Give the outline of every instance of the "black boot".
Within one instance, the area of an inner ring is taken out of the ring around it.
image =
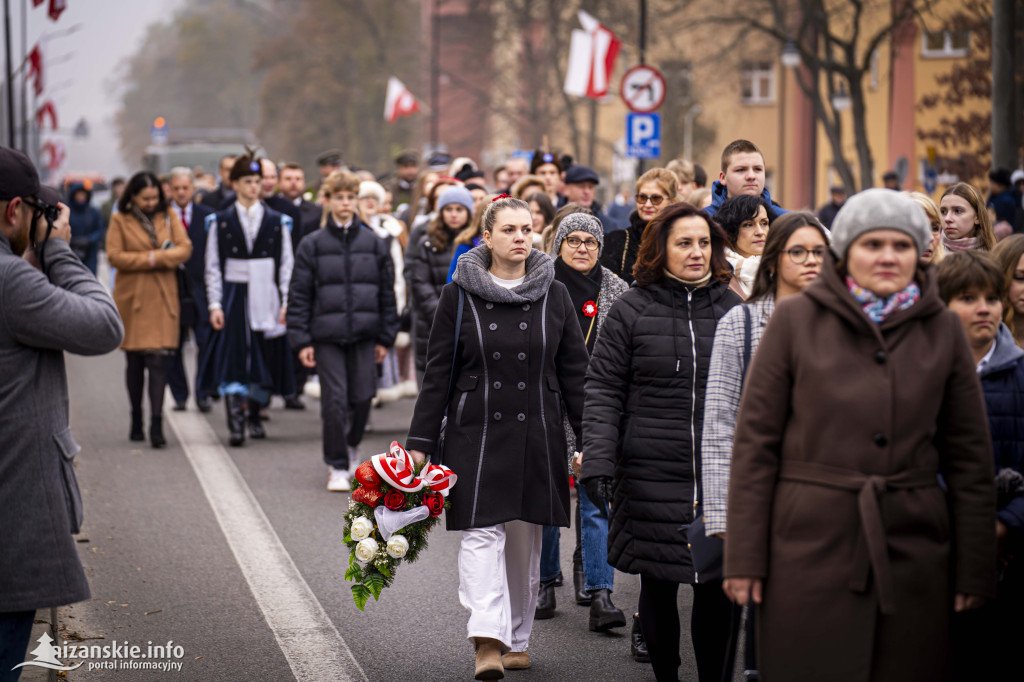
[[[154,416],[151,418],[150,437],[151,444],[153,448],[163,448],[166,444],[166,440],[163,434],[162,427],[162,416]]]
[[[249,431],[251,439],[264,439],[266,434],[261,422],[260,405],[252,400],[248,400]]]
[[[538,599],[534,618],[537,620],[549,619],[553,617],[556,608],[555,587],[555,580],[543,581],[540,583]]]
[[[145,441],[145,435],[142,423],[142,414],[141,410],[132,410],[131,414],[130,439],[132,441]]]
[[[611,600],[611,590],[603,588],[591,590],[592,600],[590,607],[589,626],[590,631],[602,632],[612,628],[625,626],[626,622],[623,612],[614,606]]]
[[[635,613],[632,618],[632,628],[630,637],[631,641],[631,653],[635,661],[642,663],[649,663],[651,661],[646,642],[643,635],[638,616]]]
[[[585,573],[582,564],[573,563],[573,579],[576,604],[586,606],[591,604],[591,593],[586,590],[585,583]]]
[[[232,446],[241,446],[244,442],[245,438],[244,427],[245,420],[244,405],[244,397],[236,395],[227,395],[224,400],[227,419],[227,423],[230,435],[228,443]]]

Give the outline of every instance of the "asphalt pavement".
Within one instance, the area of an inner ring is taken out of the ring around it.
[[[85,659],[87,665],[67,673],[67,680],[423,680],[471,680],[474,654],[465,634],[467,615],[458,600],[457,556],[460,533],[434,530],[428,549],[416,563],[401,566],[393,585],[360,613],[343,576],[349,559],[341,535],[349,495],[326,491],[327,467],[321,462],[319,401],[307,398],[305,412],[271,407],[266,439],[229,449],[222,402],[201,416],[190,400],[188,413],[172,413],[170,396],[165,407],[167,447],[159,450],[128,441],[129,415],[121,352],[97,358],[67,357],[73,435],[83,448],[75,464],[85,506],[85,522],[77,544],[90,581],[91,600],[59,609],[60,644],[166,646],[173,655],[157,650],[151,658],[180,665],[180,669],[87,669],[96,659],[68,658],[61,663]],[[654,680],[650,666],[632,661],[627,627],[606,634],[587,631],[588,609],[573,603],[571,574],[574,531],[563,529],[560,546],[565,585],[557,589],[558,609],[554,619],[535,622],[530,648],[532,669],[506,673],[510,680]],[[374,410],[362,451],[364,459],[405,436],[414,401],[406,399]],[[688,628],[691,591],[680,589],[679,608],[683,625],[681,680],[697,680]],[[636,609],[639,577],[616,573],[614,602],[629,615]],[[44,680],[41,668],[28,668],[24,680]]]

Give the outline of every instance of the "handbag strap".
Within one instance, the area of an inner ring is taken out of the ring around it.
[[[457,286],[459,296],[455,324],[455,329],[449,382],[445,402],[446,407],[450,400],[453,392],[456,372],[457,358],[457,352],[464,308],[465,295],[464,291],[461,287]]]

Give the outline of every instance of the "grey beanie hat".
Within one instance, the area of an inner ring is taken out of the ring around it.
[[[884,229],[898,230],[913,238],[920,256],[929,247],[932,238],[931,229],[927,216],[915,200],[889,189],[873,188],[865,190],[850,197],[838,212],[831,226],[833,249],[841,259],[846,257],[849,247],[863,234],[870,231]]]
[[[560,223],[552,243],[552,255],[557,258],[563,241],[571,232],[578,231],[587,232],[594,236],[599,245],[598,254],[603,250],[604,231],[599,219],[592,215],[584,213],[573,213],[564,217]]]
[[[472,194],[464,187],[460,185],[454,185],[445,189],[441,194],[436,203],[436,209],[439,213],[446,205],[452,204],[456,204],[464,206],[472,217],[474,209],[474,200]]]

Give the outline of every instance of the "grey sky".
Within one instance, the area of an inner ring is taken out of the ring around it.
[[[121,91],[117,78],[126,59],[138,49],[149,25],[167,18],[183,4],[185,0],[67,0],[67,8],[56,24],[47,17],[48,2],[34,9],[31,0],[11,0],[13,58],[16,65],[21,61],[21,13],[23,4],[28,7],[28,45],[30,49],[42,34],[63,31],[80,23],[80,28],[72,34],[52,37],[44,59],[46,96],[54,100],[61,129],[69,129],[84,117],[89,124],[91,134],[87,140],[65,136],[68,156],[63,171],[96,171],[108,176],[138,169],[126,166],[120,155],[113,119],[119,104]]]

